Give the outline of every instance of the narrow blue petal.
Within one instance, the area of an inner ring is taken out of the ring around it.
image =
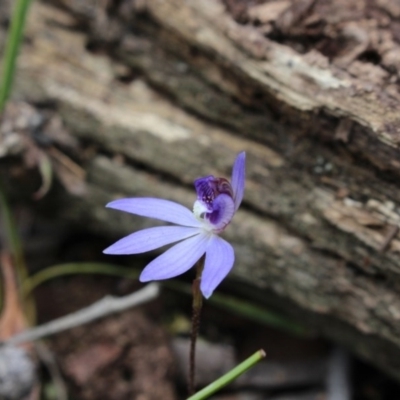
[[[201,222],[197,220],[191,211],[185,207],[177,203],[165,199],[149,198],[124,198],[107,203],[106,207],[127,212],[145,217],[153,218],[168,222],[190,227],[201,227]]]
[[[190,269],[200,258],[205,252],[209,241],[209,237],[203,234],[199,234],[175,245],[148,264],[142,272],[139,278],[140,282],[145,282],[155,280],[161,280],[171,278],[179,275]]]
[[[162,227],[155,227],[139,231],[129,235],[121,239],[103,251],[106,254],[119,254],[117,255],[126,254],[138,254],[153,250],[158,248],[187,238],[195,235],[199,233],[199,228],[176,226],[166,226]]]
[[[243,199],[245,184],[245,164],[246,156],[245,152],[238,153],[238,155],[233,166],[231,182],[232,187],[234,196],[235,206],[235,212],[239,207]]]
[[[233,266],[235,257],[233,247],[228,242],[217,236],[213,236],[210,240],[209,245],[207,248],[204,269],[202,275],[200,288],[205,298],[209,298],[215,289],[227,275]]]

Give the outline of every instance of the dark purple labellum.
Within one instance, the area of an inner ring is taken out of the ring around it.
[[[212,206],[213,201],[218,195],[222,194],[226,194],[233,198],[233,191],[230,183],[227,179],[223,178],[216,178],[212,175],[197,179],[194,183],[197,194],[199,200],[206,204],[208,206]]]

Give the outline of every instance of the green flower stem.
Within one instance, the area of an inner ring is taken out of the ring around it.
[[[264,350],[260,349],[250,357],[223,376],[201,390],[186,400],[202,400],[207,398],[237,378],[264,358],[267,356]]]
[[[16,0],[10,28],[5,49],[5,53],[3,61],[2,76],[0,90],[0,114],[2,113],[11,91],[16,65],[16,61],[24,30],[27,13],[31,0]]]

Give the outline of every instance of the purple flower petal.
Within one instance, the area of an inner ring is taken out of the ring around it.
[[[214,201],[212,205],[214,210],[210,213],[207,213],[205,218],[211,223],[214,229],[218,232],[222,231],[229,223],[234,215],[235,211],[235,207],[234,202],[230,196],[226,194],[220,194]]]
[[[245,152],[242,152],[237,155],[233,168],[232,173],[231,183],[234,195],[235,207],[235,212],[239,207],[243,198],[245,185],[245,164],[246,156]]]
[[[199,233],[199,229],[197,228],[177,226],[166,226],[162,227],[155,227],[139,231],[129,235],[121,239],[103,251],[106,254],[138,254],[153,250],[158,248],[187,238],[195,235]]]
[[[169,249],[147,265],[140,275],[139,279],[141,282],[145,282],[155,280],[161,280],[171,278],[179,275],[190,269],[200,258],[206,250],[209,242],[209,236],[202,234],[200,234],[187,239],[177,244]]]
[[[197,220],[191,211],[185,207],[177,203],[168,200],[153,198],[124,198],[107,203],[106,207],[115,209],[146,217],[153,218],[168,222],[190,227],[201,227],[201,222]]]
[[[215,289],[232,269],[235,257],[233,247],[228,242],[217,236],[213,236],[210,241],[206,252],[205,265],[202,275],[200,288],[203,294],[206,298],[210,297]]]

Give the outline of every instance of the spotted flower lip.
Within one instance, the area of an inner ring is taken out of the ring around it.
[[[175,244],[148,264],[142,272],[139,278],[141,282],[168,279],[179,275],[190,269],[205,253],[205,262],[201,280],[200,289],[205,297],[209,298],[215,289],[230,271],[234,263],[234,251],[232,246],[218,235],[227,227],[241,203],[243,198],[245,183],[245,152],[241,152],[237,156],[233,166],[231,182],[224,178],[217,178],[211,175],[197,179],[194,184],[197,194],[197,199],[194,204],[193,212],[179,204],[168,200],[155,198],[128,198],[116,200],[108,203],[106,207],[175,224],[167,226],[148,228],[131,234],[123,238],[104,250],[105,254],[121,255],[138,254],[157,249],[166,245]]]

